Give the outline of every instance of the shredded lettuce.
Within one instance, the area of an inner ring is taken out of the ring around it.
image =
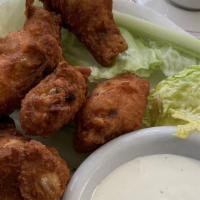
[[[63,29],[63,40],[62,42],[64,49],[65,56],[72,64],[82,66],[89,66],[92,71],[90,78],[90,82],[97,82],[104,79],[109,79],[123,73],[133,73],[139,76],[144,77],[149,77],[157,71],[161,71],[165,77],[173,75],[182,70],[190,66],[194,65],[198,65],[200,62],[200,56],[199,58],[180,51],[173,47],[168,43],[160,43],[156,41],[150,39],[135,35],[130,32],[126,29],[120,26],[120,30],[127,42],[129,47],[128,50],[122,53],[118,56],[113,64],[110,68],[105,68],[98,64],[83,44],[79,42],[77,38],[71,33]]]
[[[200,70],[200,66],[193,66],[186,69],[173,76],[169,77],[158,84],[151,92],[149,97],[149,101],[146,113],[144,120],[144,124],[147,126],[173,125],[177,125],[177,136],[181,138],[185,138],[195,131],[200,131]]]

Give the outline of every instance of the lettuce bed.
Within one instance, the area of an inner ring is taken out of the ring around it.
[[[99,65],[94,59],[82,43],[81,44],[74,35],[63,29],[63,39],[62,43],[64,48],[64,52],[66,57],[72,64],[80,66],[90,66],[92,73],[90,77],[90,82],[98,82],[104,79],[108,79],[120,74],[128,72],[136,74],[142,77],[148,78],[159,71],[164,75],[162,78],[158,77],[159,80],[165,77],[173,75],[190,66],[200,64],[200,41],[183,33],[179,33],[168,30],[136,18],[121,14],[115,12],[116,22],[120,25],[120,30],[127,42],[129,46],[128,50],[118,56],[110,68],[105,68]],[[153,29],[155,29],[153,34]]]
[[[177,74],[166,79],[160,82],[151,92],[145,118],[143,123],[147,126],[174,125],[177,125],[177,136],[181,138],[185,138],[195,131],[200,131],[200,66],[193,66],[189,68],[182,71]]]

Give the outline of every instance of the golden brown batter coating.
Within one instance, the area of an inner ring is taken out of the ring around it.
[[[10,118],[6,116],[0,120],[0,188],[0,200],[47,200],[45,199],[53,200],[58,200],[62,197],[66,185],[69,180],[70,176],[70,172],[65,162],[59,155],[56,149],[47,147],[39,142],[34,141],[18,135],[13,122]]]
[[[16,150],[17,151],[23,151],[24,149],[24,144],[29,140],[21,136],[17,135],[13,135],[11,131],[10,133],[8,129],[6,134],[6,132],[3,133],[5,134],[0,134],[0,148],[11,148]]]
[[[70,176],[69,171],[63,160],[62,160],[56,155],[52,153],[42,144],[35,141],[32,141],[25,145],[27,149],[25,152],[26,159],[23,160],[21,166],[21,170],[19,178],[20,190],[22,195],[24,199],[29,200],[57,200],[61,198],[65,190],[66,180],[68,181]]]
[[[126,42],[122,36],[114,21],[112,11],[112,0],[56,0],[40,0],[45,3],[46,7],[57,12],[61,14],[64,25],[70,29],[86,46],[90,51],[97,61],[101,64],[105,66],[112,64],[114,58],[120,53],[126,50],[128,46]]]
[[[139,78],[133,75],[121,75],[121,76],[111,79],[99,84],[94,90],[84,106],[78,116],[78,128],[75,140],[75,146],[78,151],[83,152],[91,151],[110,140],[118,136],[123,134],[140,128],[143,116],[147,102],[147,98],[149,91],[149,86],[148,81]]]
[[[64,125],[73,119],[75,115],[79,110],[82,105],[86,100],[87,84],[86,77],[77,69],[70,66],[65,62],[61,62],[56,71],[48,76],[43,80],[34,88],[27,94],[22,102],[22,105],[20,115],[20,119],[22,128],[29,134],[46,136],[60,129]]]
[[[0,116],[5,115],[12,112],[20,103],[20,101],[28,91],[40,81],[45,75],[54,70],[57,65],[62,59],[62,50],[60,46],[60,23],[61,21],[59,17],[41,8],[36,8],[32,6],[33,0],[27,0],[27,8],[26,10],[27,20],[24,26],[23,30],[16,32],[10,33],[6,38],[0,38]]]
[[[62,160],[58,153],[55,149],[46,147],[40,143],[33,140],[28,140],[22,137],[11,135],[7,134],[0,135],[0,199],[5,200],[34,200],[60,200],[64,192],[65,187],[68,182],[70,177],[70,173],[67,165],[64,160]]]
[[[9,148],[4,148],[0,147],[0,192],[0,199],[5,200],[24,200],[21,195],[20,193],[18,181],[19,172],[20,166],[21,158],[19,150],[14,148],[15,149]]]
[[[25,142],[27,141],[26,139],[22,137],[16,136],[17,132],[15,128],[15,125],[13,120],[7,116],[5,116],[0,119],[0,199],[5,200],[23,200],[23,199],[20,193],[18,185],[18,180],[20,165],[23,154]]]

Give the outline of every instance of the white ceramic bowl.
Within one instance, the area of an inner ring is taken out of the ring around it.
[[[137,131],[120,137],[108,143],[99,149],[90,156],[80,167],[77,171],[72,178],[64,197],[64,200],[90,200],[93,192],[96,186],[111,172],[120,165],[125,163],[139,156],[142,156],[156,154],[174,154],[200,159],[200,135],[197,134],[192,136],[185,140],[179,139],[175,136],[176,127],[157,127],[155,128],[150,128]]]

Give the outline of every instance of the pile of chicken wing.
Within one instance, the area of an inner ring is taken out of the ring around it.
[[[91,152],[115,137],[140,128],[147,101],[149,90],[149,82],[131,74],[124,74],[96,85],[92,92],[88,95],[88,78],[90,74],[90,69],[79,66],[72,66],[64,57],[61,42],[61,30],[62,26],[74,33],[80,41],[84,43],[94,57],[101,65],[109,67],[118,55],[129,47],[126,43],[114,21],[112,11],[112,0],[41,0],[44,4],[44,8],[34,7],[34,0],[26,0],[26,21],[22,30],[8,34],[5,38],[0,38],[0,167],[0,195],[3,199],[30,200],[58,200],[62,197],[65,187],[69,180],[70,174],[68,166],[55,149],[47,147],[40,143],[22,136],[16,129],[8,115],[12,113],[15,109],[20,108],[20,118],[21,126],[27,135],[47,136],[54,133],[72,121],[76,124],[76,132],[74,138],[74,147],[79,152]]]

